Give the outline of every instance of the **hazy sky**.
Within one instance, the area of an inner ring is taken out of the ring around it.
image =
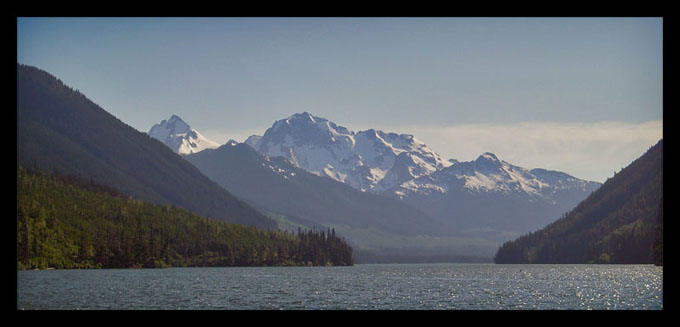
[[[223,144],[229,139],[243,140],[251,134],[262,134],[274,121],[306,111],[356,131],[374,127],[389,132],[410,133],[444,157],[467,161],[488,150],[510,163],[529,168],[545,168],[567,172],[577,177],[602,182],[632,161],[662,137],[663,89],[663,22],[661,18],[18,18],[17,23],[17,62],[44,69],[84,94],[119,119],[145,133],[155,124],[175,113],[208,138]]]

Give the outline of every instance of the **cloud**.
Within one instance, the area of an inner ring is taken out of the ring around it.
[[[492,152],[500,158],[512,164],[527,168],[543,168],[565,172],[579,178],[602,182],[643,154],[651,146],[663,137],[663,121],[650,121],[638,124],[619,122],[575,123],[539,122],[527,122],[511,124],[472,124],[449,126],[431,126],[417,125],[379,128],[386,131],[413,134],[415,138],[425,143],[436,152],[446,158],[462,161],[474,160],[483,152]]]

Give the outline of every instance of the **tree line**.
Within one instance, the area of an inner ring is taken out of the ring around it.
[[[72,268],[144,268],[206,266],[290,266],[313,265],[353,265],[352,249],[332,228],[325,231],[309,230],[298,230],[297,234],[285,231],[261,229],[209,219],[173,205],[152,204],[135,199],[104,185],[70,176],[61,175],[17,166],[17,269]]]

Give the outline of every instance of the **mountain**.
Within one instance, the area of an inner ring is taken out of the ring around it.
[[[327,177],[346,184],[358,190],[387,196],[397,199],[425,213],[464,235],[500,241],[505,241],[544,226],[560,215],[569,210],[602,184],[595,182],[584,181],[564,173],[542,169],[527,169],[512,165],[499,159],[493,153],[483,153],[476,161],[462,162],[452,159],[447,161],[427,146],[410,135],[385,132],[373,129],[355,132],[328,120],[303,112],[275,122],[262,136],[252,135],[245,142],[261,154],[272,157],[279,156],[287,159],[295,166],[317,175]]]
[[[429,174],[403,183],[382,193],[399,199],[452,226],[469,235],[476,235],[504,241],[530,231],[543,227],[573,207],[599,187],[601,183],[585,181],[561,172],[538,169],[531,170],[513,165],[500,159],[496,155],[487,152],[479,156],[476,160],[467,162],[455,162],[450,166]]]
[[[84,178],[113,187],[135,198],[158,204],[172,204],[204,216],[228,222],[263,228],[277,228],[276,222],[260,213],[213,182],[192,165],[162,143],[124,123],[100,107],[78,91],[66,86],[58,79],[46,72],[34,67],[17,64],[17,165]]]
[[[168,120],[162,120],[159,124],[155,124],[148,132],[150,136],[164,143],[175,152],[181,154],[187,154],[199,152],[205,149],[220,147],[218,143],[209,140],[203,136],[197,131],[189,126],[189,125],[176,115],[172,115]]]
[[[294,165],[320,176],[326,176],[362,191],[380,192],[409,180],[451,165],[423,143],[417,140],[411,135],[404,134],[386,133],[372,129],[358,132],[351,131],[326,119],[303,112],[275,122],[262,136],[251,136],[244,142],[260,153],[271,157],[278,156],[286,158]]]
[[[350,242],[354,248],[360,251],[371,251],[375,254],[398,253],[418,251],[424,256],[433,255],[458,255],[469,252],[487,255],[489,248],[497,249],[497,244],[475,240],[461,240],[454,231],[421,212],[406,205],[399,200],[357,190],[341,182],[314,174],[295,166],[283,157],[262,156],[245,143],[230,142],[216,149],[210,149],[185,156],[186,160],[193,164],[206,175],[231,192],[254,206],[279,216],[279,226],[288,226],[289,231],[298,228],[333,228]]]
[[[598,189],[561,218],[541,229],[505,243],[499,249],[495,257],[495,263],[575,263],[662,264],[662,252],[663,186],[663,140],[661,140],[643,155],[609,179]]]

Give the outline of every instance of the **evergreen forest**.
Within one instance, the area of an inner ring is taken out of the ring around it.
[[[515,240],[504,243],[499,249],[494,259],[495,263],[545,263],[652,264],[663,265],[663,140],[661,140],[643,155],[609,179],[597,190],[575,208],[541,230],[522,236]]]
[[[283,231],[261,229],[209,219],[173,205],[148,203],[128,196],[111,187],[77,177],[17,166],[17,255],[18,269],[129,268],[253,266],[353,265],[352,248],[331,229],[326,231],[298,230],[297,234]]]

